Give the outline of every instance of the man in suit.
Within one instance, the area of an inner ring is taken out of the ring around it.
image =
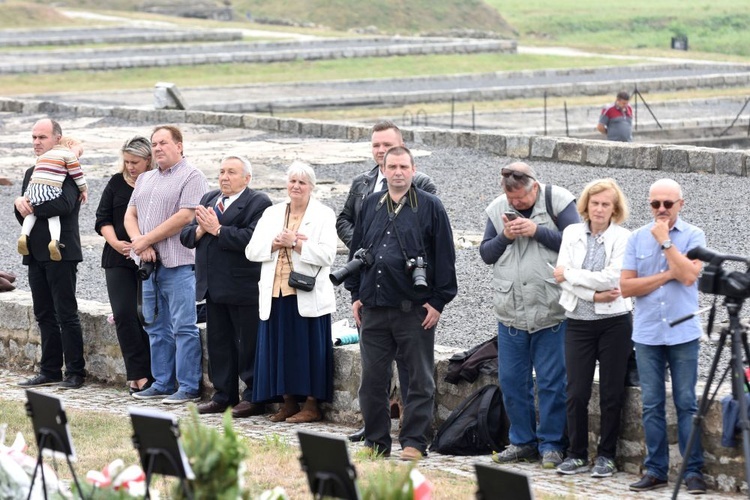
[[[32,387],[56,384],[63,388],[76,389],[83,385],[85,376],[82,332],[76,298],[76,284],[77,264],[82,261],[82,255],[78,221],[80,204],[78,187],[68,175],[62,185],[62,196],[33,207],[24,195],[15,199],[14,206],[17,219],[21,224],[26,216],[32,213],[39,217],[28,239],[29,255],[23,256],[23,264],[28,266],[28,277],[33,301],[34,313],[40,330],[42,351],[39,374],[17,384],[23,387]],[[50,119],[41,119],[31,128],[35,155],[39,156],[47,152],[60,142],[62,131],[59,123]],[[51,261],[48,246],[50,239],[48,217],[60,216],[61,231],[60,244],[62,260]],[[34,167],[26,171],[21,192],[26,190]],[[62,371],[63,361],[65,365],[65,378]]]
[[[196,300],[206,300],[207,318],[207,343],[209,375],[216,391],[211,401],[198,406],[199,414],[223,413],[229,406],[233,406],[232,414],[236,419],[264,413],[264,406],[252,403],[253,376],[259,312],[258,301],[258,286],[261,264],[245,259],[245,249],[264,210],[272,204],[269,197],[248,187],[252,176],[251,164],[246,158],[229,156],[222,160],[219,172],[219,190],[213,190],[205,194],[196,210],[195,219],[181,230],[180,240],[185,247],[196,249]],[[238,378],[243,380],[246,386],[240,402]]]
[[[391,148],[404,145],[402,134],[397,125],[390,121],[382,121],[375,124],[372,129],[371,144],[372,154],[376,164],[370,171],[360,174],[353,181],[345,205],[337,218],[336,225],[338,236],[350,250],[355,223],[361,210],[364,199],[372,193],[387,190],[387,185],[383,165],[385,154]],[[436,188],[430,177],[417,171],[413,179],[414,186],[431,194],[436,194]],[[408,382],[408,375],[399,362],[400,357],[397,353],[396,358],[400,383],[402,390],[402,399],[406,401]],[[348,437],[350,441],[356,442],[365,440],[364,427]]]

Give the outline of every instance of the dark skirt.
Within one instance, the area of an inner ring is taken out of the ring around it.
[[[311,395],[320,401],[331,402],[333,392],[333,347],[331,333],[331,314],[310,318],[299,316],[296,294],[284,297],[273,298],[269,320],[259,322],[253,389],[253,402],[281,402],[285,394],[301,399]]]

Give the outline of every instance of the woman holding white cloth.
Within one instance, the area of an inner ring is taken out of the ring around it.
[[[556,470],[562,474],[573,474],[588,471],[590,467],[588,453],[588,408],[596,362],[599,361],[601,436],[592,473],[592,477],[609,477],[616,471],[614,460],[620,425],[628,358],[632,349],[632,303],[630,298],[622,298],[619,287],[621,266],[630,232],[619,225],[627,218],[628,212],[626,198],[613,179],[600,179],[591,182],[584,189],[577,204],[578,210],[584,222],[568,226],[564,232],[554,276],[562,288],[560,303],[565,309],[568,320],[565,342],[565,353],[567,376],[567,416],[570,445],[567,458]]]

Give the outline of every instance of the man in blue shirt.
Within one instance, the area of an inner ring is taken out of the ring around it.
[[[353,317],[360,328],[360,346],[362,365],[362,377],[359,393],[359,401],[365,424],[365,445],[373,453],[389,455],[391,451],[389,396],[393,361],[397,352],[408,373],[409,387],[399,438],[402,448],[401,460],[418,460],[426,453],[427,445],[426,435],[432,423],[435,385],[434,376],[434,343],[435,329],[444,307],[457,295],[454,242],[447,214],[439,198],[411,185],[416,171],[411,151],[402,146],[397,146],[387,151],[384,160],[384,169],[388,190],[372,194],[365,199],[355,225],[351,243],[350,260],[358,249],[365,249],[369,255],[367,265],[346,279],[346,288],[351,292]]]
[[[678,419],[678,436],[680,452],[684,454],[697,406],[695,387],[697,382],[699,341],[702,333],[699,318],[695,317],[674,327],[669,326],[670,321],[692,313],[698,309],[698,291],[697,282],[702,266],[701,262],[688,259],[685,254],[692,249],[706,244],[704,231],[682,220],[678,215],[684,205],[683,195],[678,183],[670,179],[661,179],[652,184],[648,196],[655,221],[633,232],[628,242],[621,273],[621,289],[623,297],[635,297],[635,309],[633,335],[642,393],[643,423],[647,449],[647,455],[644,464],[646,472],[642,479],[630,485],[630,491],[644,491],[666,487],[669,467],[669,452],[665,408],[665,369],[669,366],[672,382],[673,397]],[[703,460],[702,448],[699,438],[686,458],[685,480],[689,494],[705,493],[706,487],[702,474]]]

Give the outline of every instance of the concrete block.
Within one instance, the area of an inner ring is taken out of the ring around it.
[[[661,147],[656,145],[639,145],[636,149],[636,159],[635,168],[646,170],[658,170],[661,154]]]
[[[557,141],[557,159],[562,162],[583,163],[585,148],[583,142],[575,139],[564,138]]]
[[[470,131],[456,131],[457,139],[457,146],[460,147],[474,149],[477,147],[478,141],[478,137],[474,132]]]
[[[530,153],[530,148],[531,136],[527,135],[505,135],[505,152],[507,156],[518,158],[528,158]]]
[[[242,117],[242,128],[253,129],[258,128],[258,116],[253,114],[243,114]]]
[[[609,161],[610,152],[612,148],[611,143],[602,141],[590,141],[585,144],[585,152],[586,164],[597,166],[606,166]]]
[[[538,136],[534,136],[531,140],[531,150],[530,157],[534,159],[554,159],[556,151],[557,139],[552,137]]]
[[[477,132],[477,149],[485,151],[501,156],[506,156],[507,149],[506,146],[506,136],[495,133],[487,132]]]
[[[661,170],[669,172],[688,172],[688,154],[685,148],[674,146],[662,146],[661,151]]]
[[[322,123],[322,129],[321,136],[326,138],[337,139],[346,139],[349,127],[345,124],[337,123]]]
[[[219,125],[230,128],[240,128],[242,125],[242,116],[238,114],[230,113],[222,113],[218,115],[219,121]]]
[[[308,136],[319,137],[322,135],[322,131],[323,123],[319,121],[309,120],[298,120],[299,124],[299,132],[301,135]]]
[[[200,124],[205,124],[205,111],[192,111],[188,110],[185,114],[185,120],[187,123]]]
[[[748,154],[743,151],[720,151],[714,154],[715,161],[714,168],[714,173],[719,174],[742,176],[747,176],[746,170]]]
[[[371,127],[349,125],[347,128],[347,132],[346,139],[351,141],[355,141],[370,140],[371,136]]]
[[[279,131],[279,119],[272,117],[258,117],[258,128],[265,130],[272,131]]]
[[[688,166],[690,172],[695,172],[714,173],[714,154],[720,150],[705,148],[696,148],[694,149],[688,149]]]
[[[635,167],[637,152],[637,147],[625,143],[614,145],[610,151],[609,166],[617,168],[633,168]]]
[[[278,119],[278,127],[279,132],[295,135],[299,135],[299,131],[300,127],[298,121],[293,119]]]

